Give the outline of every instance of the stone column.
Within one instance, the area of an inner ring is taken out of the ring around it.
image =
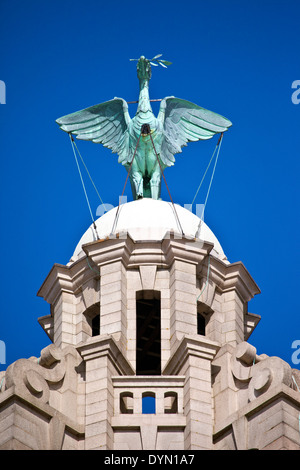
[[[223,335],[223,343],[229,344],[235,347],[239,343],[244,340],[244,305],[237,292],[235,288],[229,291],[224,293],[222,297],[223,302],[221,306],[223,317],[222,333]]]
[[[186,425],[184,433],[184,448],[187,450],[197,450],[212,449],[213,423],[213,405],[212,394],[211,371],[211,362],[219,348],[218,343],[212,341],[202,337],[198,339],[197,337],[185,336],[181,341],[174,354],[166,367],[164,374],[181,375],[185,375],[184,394],[183,402],[184,406],[184,413],[186,417]]]
[[[176,345],[178,340],[179,340],[185,335],[197,334],[197,313],[196,290],[196,265],[184,261],[174,260],[170,270],[170,325],[171,347],[171,355]]]
[[[138,390],[140,389],[134,391],[134,396],[133,409],[133,413],[136,414],[142,414],[142,390]]]
[[[100,450],[109,450],[113,449],[113,431],[111,425],[111,420],[114,413],[114,397],[112,380],[112,376],[121,375],[132,375],[133,371],[122,354],[112,337],[100,335],[101,337],[94,338],[82,345],[78,349],[86,364],[86,402],[85,425],[85,450],[97,449]]]
[[[62,291],[58,298],[53,307],[54,317],[55,318],[54,325],[54,335],[53,342],[59,347],[63,348],[69,345],[74,345],[76,336],[76,299],[74,295],[68,292]]]
[[[100,330],[101,334],[112,334],[116,340],[120,342],[123,351],[126,351],[126,339],[127,335],[126,330],[127,326],[126,315],[126,307],[127,303],[126,294],[126,271],[122,261],[117,261],[100,267]]]
[[[157,271],[155,286],[155,290],[160,291],[161,305],[161,363],[162,371],[170,357],[170,292],[170,281],[169,279],[170,275],[168,269],[162,269]]]

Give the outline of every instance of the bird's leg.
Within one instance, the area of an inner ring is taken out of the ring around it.
[[[137,199],[135,184],[131,177],[131,176],[130,174],[130,178],[131,188],[134,201],[135,200]]]
[[[141,172],[139,171],[131,171],[130,178],[132,186],[134,186],[135,192],[134,190],[135,194],[133,194],[135,197],[135,199],[138,199],[143,197],[143,176]]]
[[[151,194],[152,199],[156,199],[156,200],[160,198],[161,186],[161,172],[159,167],[158,164],[157,164],[154,171],[153,171],[150,182]]]

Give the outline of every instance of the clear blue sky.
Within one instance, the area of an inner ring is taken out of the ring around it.
[[[151,98],[161,98],[172,95],[189,100],[229,118],[234,125],[225,136],[205,215],[205,221],[215,233],[230,261],[242,261],[263,292],[249,303],[249,311],[261,315],[262,319],[249,341],[262,353],[279,356],[291,364],[292,342],[300,338],[299,303],[299,188],[300,106],[292,103],[292,82],[300,79],[299,53],[300,47],[299,27],[300,5],[299,0],[227,1],[155,1],[148,2],[53,0],[0,0],[1,28],[0,32],[1,58],[0,79],[6,83],[6,105],[0,105],[1,203],[1,278],[0,339],[6,343],[7,365],[0,365],[1,371],[20,357],[38,356],[49,340],[37,321],[38,317],[49,314],[49,305],[35,295],[54,263],[67,263],[79,239],[91,222],[67,134],[59,130],[55,120],[59,117],[118,96],[130,101],[138,98],[138,85],[135,64],[128,59],[159,54],[174,64],[167,69],[154,68],[150,86]],[[176,165],[165,173],[174,201],[181,204],[191,203],[216,142],[212,141],[189,144],[177,158]],[[117,162],[117,156],[100,145],[78,141],[78,145],[104,201],[117,206],[127,173]],[[94,215],[99,202],[93,188],[87,184]],[[204,202],[207,185],[195,200],[199,204]],[[170,199],[163,183],[163,199]],[[130,188],[127,184],[127,196],[131,199]]]

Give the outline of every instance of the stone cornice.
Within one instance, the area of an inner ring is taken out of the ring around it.
[[[112,428],[116,429],[120,428],[122,429],[126,428],[131,429],[138,429],[143,426],[156,426],[156,427],[169,429],[169,428],[178,430],[180,429],[184,429],[186,425],[187,419],[184,415],[178,413],[173,415],[172,414],[160,415],[148,415],[143,414],[129,415],[124,414],[119,416],[113,416],[111,422]]]
[[[107,238],[95,241],[85,244],[82,248],[86,255],[91,259],[92,259],[94,264],[99,267],[112,262],[122,261],[126,267],[127,264],[134,249],[134,242],[130,236],[126,232],[117,234],[115,238]]]
[[[205,256],[206,256],[211,252],[213,248],[213,244],[208,242],[203,242],[198,240],[194,238],[184,237],[179,235],[175,233],[169,232],[162,242],[162,248],[166,264],[169,268],[174,260],[178,260],[191,263],[196,265],[201,264]]]
[[[163,375],[174,375],[179,373],[189,356],[194,356],[212,361],[220,348],[219,342],[212,341],[205,337],[187,335],[183,337],[179,343],[175,352],[169,360],[166,365],[163,371]]]
[[[245,341],[247,341],[254,330],[261,319],[261,316],[259,315],[248,312],[249,313],[246,313],[244,317],[245,331]]]
[[[52,315],[50,315],[52,314],[41,317],[38,318],[38,322],[41,326],[51,341],[53,342],[54,336],[54,319]]]
[[[88,263],[87,257],[84,257],[70,265],[54,264],[38,292],[37,295],[44,298],[49,303],[53,305],[57,299],[61,292],[65,292],[74,294],[80,290],[83,284],[91,279],[95,278],[97,274]]]
[[[129,387],[138,388],[153,387],[157,388],[178,387],[183,387],[185,382],[186,378],[185,376],[171,375],[167,376],[167,375],[158,376],[152,375],[153,376],[145,375],[139,375],[137,376],[113,376],[112,381],[115,388],[125,388]]]
[[[212,250],[213,244],[204,242],[199,243],[194,239],[183,237],[178,234],[171,232],[167,232],[163,240],[154,240],[134,241],[129,234],[124,232],[119,234],[117,238],[108,238],[101,240],[90,242],[82,247],[87,256],[92,259],[95,265],[99,266],[121,260],[126,268],[137,268],[142,265],[156,264],[160,267],[169,268],[175,259],[177,259],[195,264],[202,262],[203,258]]]
[[[244,301],[249,301],[255,295],[261,293],[259,288],[247,270],[242,262],[237,262],[227,265],[226,266],[226,272],[222,287],[224,292],[231,290],[235,287],[239,292],[240,296],[242,297]]]
[[[255,414],[261,412],[264,408],[269,407],[270,404],[279,400],[283,400],[292,404],[300,409],[300,396],[299,392],[292,389],[284,384],[278,384],[276,387],[272,388],[266,392],[261,395],[253,401],[249,403],[232,414],[225,419],[219,422],[215,425],[214,432],[214,438],[217,439],[223,434],[230,430],[234,422],[243,417],[249,418]]]
[[[203,260],[212,252],[213,244],[183,237],[175,233],[171,232],[166,234],[164,239],[156,241],[134,241],[128,233],[121,233],[115,238],[108,238],[91,242],[83,246],[86,256],[73,263],[66,266],[59,264],[54,265],[37,294],[51,304],[55,302],[61,292],[77,293],[86,281],[97,276],[97,272],[101,266],[117,261],[121,261],[127,269],[133,269],[145,265],[155,265],[162,268],[170,268],[175,259],[196,265],[198,276],[203,270]],[[238,292],[243,301],[248,301],[261,291],[258,287],[244,266],[241,262],[229,264],[225,263],[211,254],[210,265],[210,279],[221,291],[225,292],[234,289]]]
[[[105,356],[108,356],[111,361],[118,370],[119,375],[134,375],[134,372],[131,366],[123,355],[117,344],[111,335],[100,335],[91,339],[81,344],[79,344],[76,348],[79,353],[85,362],[86,361]]]
[[[227,264],[213,256],[211,256],[210,263],[210,279],[218,288],[222,293],[232,290],[236,290],[243,302],[248,302],[256,295],[260,293],[260,289],[259,288],[247,270],[242,262],[236,262],[231,264]],[[205,277],[207,272],[203,273],[203,265],[198,264],[197,274]],[[207,271],[207,267],[205,267],[205,271]]]

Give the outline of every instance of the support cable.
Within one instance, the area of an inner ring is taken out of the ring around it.
[[[199,225],[195,236],[198,238],[200,237],[201,225],[202,225],[204,212],[206,207],[208,198],[212,184],[216,168],[221,147],[221,145],[223,138],[223,132],[222,132],[219,138],[216,148],[217,148],[217,152],[216,159],[214,165],[213,170],[208,189],[207,193],[203,207]]]
[[[73,151],[79,174],[83,188],[85,196],[89,210],[93,224],[94,229],[97,237],[97,239],[99,239],[99,235],[98,235],[96,226],[94,218],[92,212],[90,204],[86,190],[82,175],[78,161],[75,150],[74,145],[75,144],[74,141],[73,136],[70,134],[69,133],[71,144]]]
[[[204,207],[206,206],[207,202],[211,187],[215,172],[216,166],[217,164],[220,151],[221,145],[223,138],[223,133],[221,133],[217,146],[218,146],[218,149],[216,158],[212,174],[209,186],[206,197],[204,205]]]
[[[292,380],[294,383],[296,387],[298,392],[300,392],[300,389],[293,375],[292,376]]]
[[[204,179],[205,176],[212,161],[216,151],[216,149],[218,149],[216,158],[214,166],[207,193],[203,208],[198,229],[196,234],[200,233],[203,216],[204,212],[207,202],[211,187],[215,172],[216,167],[223,138],[223,133],[221,133],[217,144],[210,161],[204,175],[191,205],[192,206]],[[208,256],[207,277],[205,284],[198,297],[197,296],[197,301],[203,293],[207,287],[209,279],[210,269],[210,253]]]
[[[99,193],[89,172],[87,167],[77,146],[73,138],[73,143],[81,160],[83,165],[84,165],[86,171],[93,186],[99,198],[99,199],[105,210],[105,211],[107,210]]]
[[[130,165],[125,182],[122,193],[121,198],[119,198],[119,202],[114,221],[111,233],[113,234],[114,231],[116,227],[116,224],[119,212],[121,202],[123,198],[124,193],[127,183],[131,170],[132,166],[136,153],[139,143],[142,132],[141,134],[140,132],[134,152],[133,157],[131,161]]]
[[[192,207],[194,203],[200,189],[202,185],[208,170],[212,162],[219,144],[219,140],[218,143],[216,145],[210,160],[202,178],[201,182],[200,183],[193,199],[189,210],[192,210]]]
[[[171,195],[166,179],[160,163],[158,155],[152,138],[151,131],[149,134],[152,144],[159,166],[167,188],[171,202],[177,219],[177,221],[183,236],[185,235],[182,228],[177,212]]]

